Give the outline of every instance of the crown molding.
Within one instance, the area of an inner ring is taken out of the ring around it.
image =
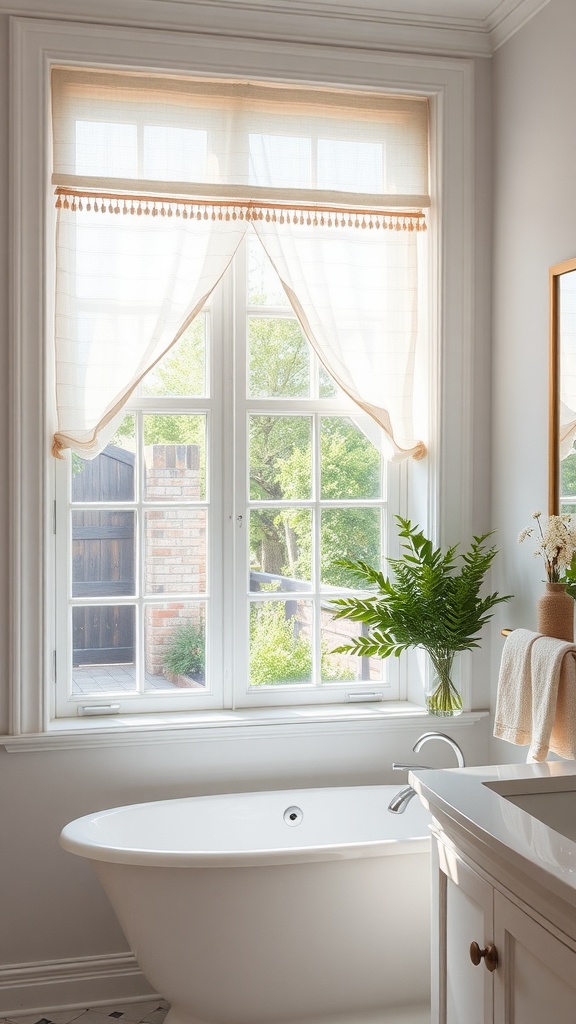
[[[451,15],[381,10],[381,0],[361,0],[357,3],[334,0],[0,0],[0,12],[21,17],[66,19],[77,22],[195,31],[214,35],[301,42],[368,49],[468,57],[487,57],[520,29],[551,0],[501,0],[485,18],[464,18]]]
[[[486,18],[485,24],[489,32],[492,52],[494,52],[509,39],[514,35],[548,4],[551,0],[502,0],[491,14]]]

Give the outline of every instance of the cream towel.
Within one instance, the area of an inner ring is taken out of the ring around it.
[[[528,761],[544,761],[550,750],[562,757],[572,759],[576,757],[576,645],[550,637],[540,636],[531,648],[532,714],[532,732]]]
[[[550,750],[562,757],[576,759],[576,645],[523,629],[515,629],[509,634],[504,645],[499,677],[494,729],[494,736],[518,745],[529,745],[527,761],[543,761]]]
[[[532,733],[532,694],[531,671],[531,649],[540,634],[518,627],[507,636],[503,649],[499,676],[494,728],[494,736],[518,745],[527,745],[531,743]]]

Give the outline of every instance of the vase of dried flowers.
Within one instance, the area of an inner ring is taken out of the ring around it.
[[[567,593],[565,584],[546,582],[544,593],[539,597],[537,605],[537,629],[539,634],[571,642],[574,642],[574,599]]]
[[[546,573],[545,590],[537,602],[537,628],[539,633],[570,642],[574,642],[574,599],[568,591],[574,589],[574,579],[573,575],[576,552],[576,524],[572,515],[564,514],[549,517],[546,526],[542,526],[540,512],[534,512],[533,517],[537,523],[539,537],[535,554],[542,557]],[[529,527],[522,531],[518,539],[520,543],[534,533],[534,527]]]

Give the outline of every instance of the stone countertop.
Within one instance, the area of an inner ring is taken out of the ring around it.
[[[530,764],[473,767],[460,769],[412,770],[408,779],[434,820],[433,831],[440,831],[457,848],[523,900],[545,915],[557,920],[558,925],[576,937],[576,761],[555,761]],[[563,792],[571,813],[566,816],[570,838],[546,824],[505,797],[518,794]]]

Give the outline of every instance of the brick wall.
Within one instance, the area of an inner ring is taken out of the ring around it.
[[[198,625],[205,611],[202,603],[189,603],[182,597],[205,592],[206,586],[206,514],[205,509],[179,507],[179,503],[199,500],[201,496],[201,475],[199,449],[197,445],[170,444],[155,444],[145,448],[145,496],[148,501],[155,501],[163,505],[145,512],[145,592],[147,596],[178,595],[178,599],[147,607],[145,618],[145,644],[146,672],[156,675],[162,674],[164,666],[164,653],[177,627],[185,621],[193,621]]]

